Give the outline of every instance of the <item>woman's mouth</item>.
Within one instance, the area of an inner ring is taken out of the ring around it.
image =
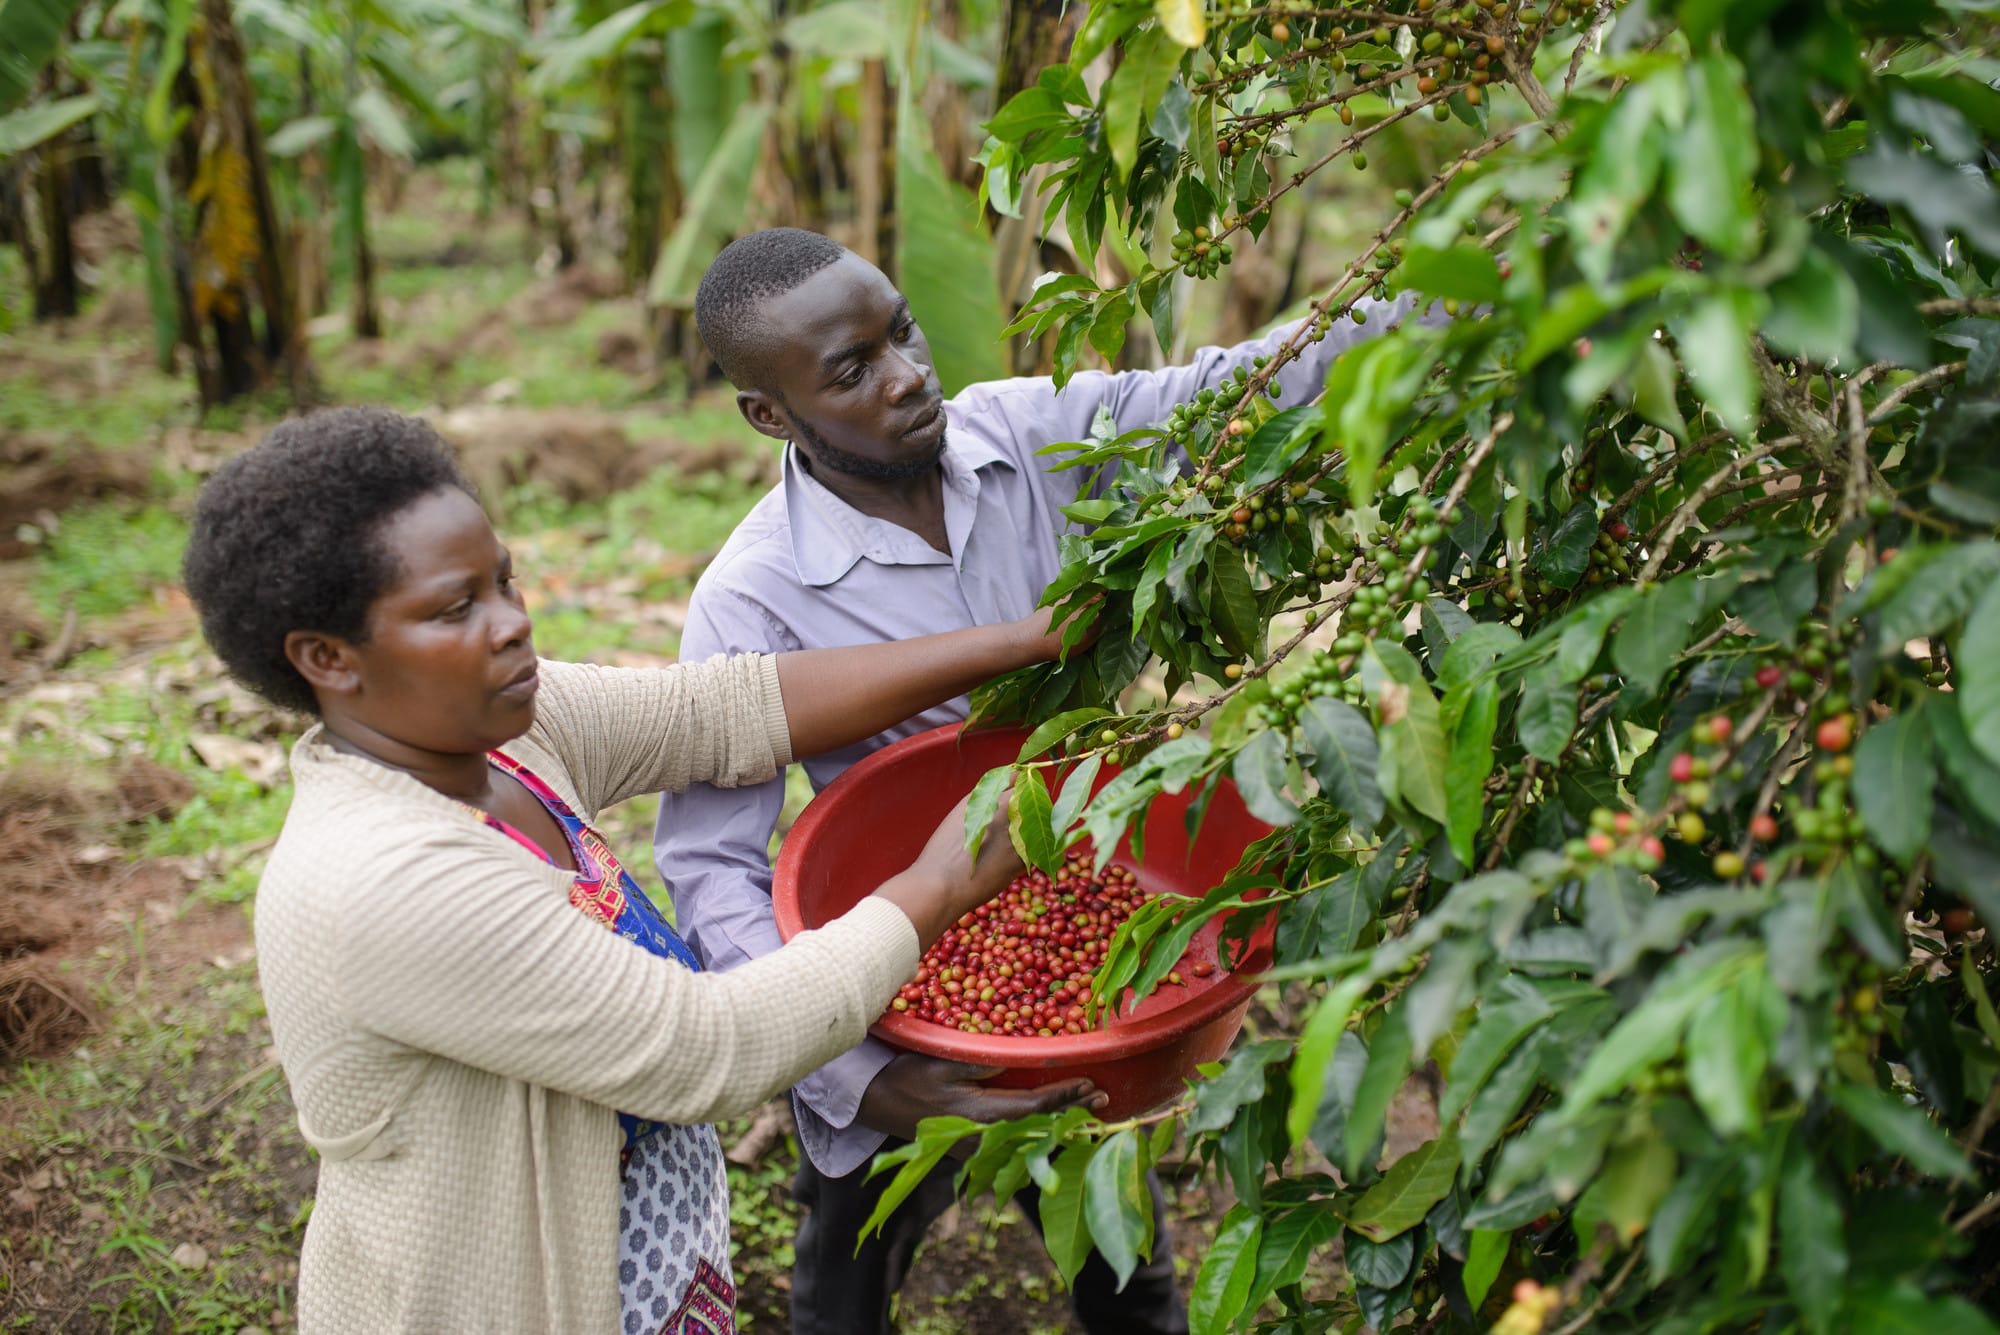
[[[511,701],[522,702],[532,700],[538,690],[539,684],[538,668],[532,665],[501,688],[497,694]]]

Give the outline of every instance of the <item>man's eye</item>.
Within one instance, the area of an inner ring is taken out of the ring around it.
[[[469,613],[472,604],[470,599],[463,599],[442,610],[439,614],[439,619],[448,620],[460,620]]]
[[[851,387],[859,383],[864,373],[864,367],[857,365],[841,377],[837,383],[844,387]]]
[[[915,326],[913,322],[907,322],[895,331],[895,337],[898,342],[907,342],[915,334]]]

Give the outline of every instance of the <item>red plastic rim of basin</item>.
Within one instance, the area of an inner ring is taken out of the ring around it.
[[[908,1050],[974,1064],[1007,1066],[1066,1066],[1122,1057],[1170,1043],[1244,1004],[1259,986],[1256,976],[1269,966],[1274,923],[1268,917],[1252,938],[1246,959],[1177,1006],[1151,1014],[1115,1019],[1110,1027],[1079,1035],[1021,1037],[972,1034],[890,1012],[883,1015],[870,1029],[876,1036]],[[877,776],[917,749],[956,744],[963,725],[949,724],[901,740],[867,756],[842,773],[807,805],[783,841],[773,881],[774,918],[782,939],[787,940],[808,929],[799,905],[800,864],[824,829]],[[978,729],[978,735],[1014,735],[1018,742],[1027,739],[1025,729]],[[1099,781],[1108,780],[1116,771],[1107,765]]]

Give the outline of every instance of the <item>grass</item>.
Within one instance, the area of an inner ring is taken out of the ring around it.
[[[99,503],[72,509],[60,517],[59,527],[44,544],[36,573],[33,592],[40,611],[53,620],[72,607],[80,617],[107,617],[140,605],[177,580],[187,535],[186,519],[166,506],[151,504],[138,507],[114,503]]]

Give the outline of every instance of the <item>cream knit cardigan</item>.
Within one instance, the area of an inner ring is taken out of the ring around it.
[[[619,1318],[616,1223],[620,1110],[655,1120],[697,1124],[747,1110],[858,1042],[918,963],[918,937],[904,913],[872,896],[838,921],[734,972],[700,975],[627,942],[569,905],[570,876],[481,824],[466,808],[396,770],[334,751],[314,728],[292,751],[295,797],[257,894],[255,932],[262,988],[305,1140],[322,1156],[317,1195],[303,1250],[297,1310],[301,1332],[614,1335]],[[760,783],[789,762],[789,740],[774,658],[749,656],[651,671],[543,663],[535,728],[506,748],[587,818],[626,797],[697,782]]]

